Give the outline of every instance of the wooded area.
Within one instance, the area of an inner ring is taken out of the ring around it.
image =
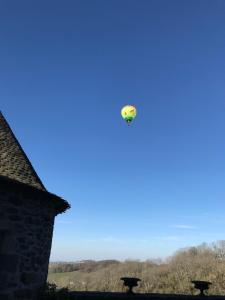
[[[67,287],[73,291],[86,291],[119,292],[125,290],[120,279],[121,277],[128,276],[137,277],[142,280],[139,285],[135,290],[141,293],[173,293],[194,294],[198,293],[191,283],[191,280],[204,280],[213,282],[208,292],[209,295],[225,295],[225,241],[219,241],[209,245],[205,243],[197,247],[193,247],[179,250],[172,256],[162,261],[160,260],[156,261],[152,260],[143,261],[129,260],[121,262],[115,260],[74,262],[68,263],[50,263],[48,281],[55,284],[59,287]]]

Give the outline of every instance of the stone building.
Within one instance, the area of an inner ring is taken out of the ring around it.
[[[31,300],[36,299],[39,291],[47,279],[49,259],[50,255],[54,223],[55,216],[66,211],[70,206],[65,200],[47,191],[31,164],[9,126],[3,115],[0,112],[0,299],[27,299]]]

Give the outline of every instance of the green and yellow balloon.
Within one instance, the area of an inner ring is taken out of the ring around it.
[[[121,111],[122,118],[129,124],[131,123],[136,116],[137,115],[137,111],[135,107],[131,105],[127,105],[123,107]]]

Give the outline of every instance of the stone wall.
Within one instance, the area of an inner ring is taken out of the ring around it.
[[[1,188],[0,193],[0,299],[17,299],[28,300],[36,299],[37,292],[40,288],[47,280],[48,266],[51,248],[54,222],[54,218],[56,214],[53,204],[49,201],[43,200],[41,195],[33,195],[24,191],[5,190]]]

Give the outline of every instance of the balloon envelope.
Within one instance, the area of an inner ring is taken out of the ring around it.
[[[121,114],[124,120],[128,123],[129,123],[136,117],[137,111],[135,107],[131,105],[127,105],[123,107],[121,111]]]

